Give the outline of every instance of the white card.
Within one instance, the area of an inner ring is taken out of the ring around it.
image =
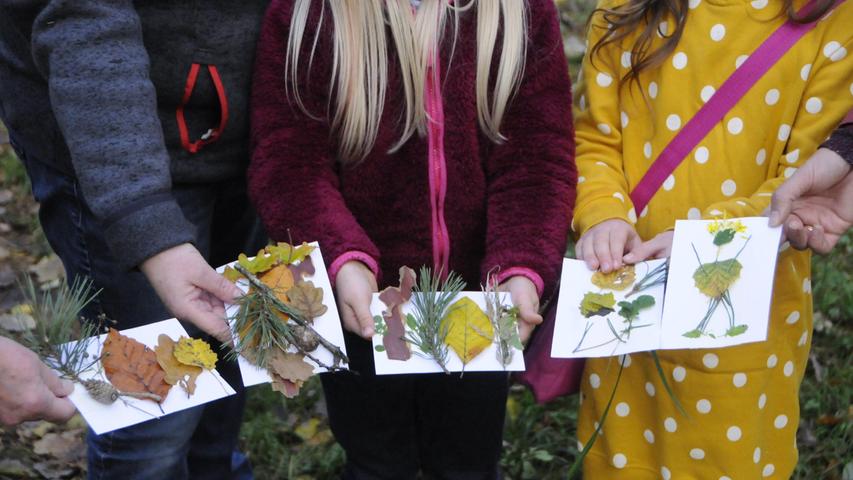
[[[770,228],[766,217],[750,217],[716,221],[708,220],[676,221],[662,325],[661,349],[724,347],[766,340],[772,290],[782,227]],[[727,275],[739,269],[739,274],[729,287],[726,297],[732,308],[722,300],[704,322],[702,322],[715,300],[700,291],[695,277],[701,265],[711,265],[718,261],[717,267],[708,268],[707,275],[720,266],[733,267],[725,270]],[[729,242],[721,246],[714,245],[715,234],[708,230],[714,224],[718,228],[737,225],[739,230]],[[735,258],[740,267],[725,262]]]
[[[315,275],[305,278],[323,290],[323,304],[327,307],[327,311],[322,315],[314,319],[313,327],[316,332],[346,353],[343,333],[334,295],[320,249],[317,241],[309,244],[317,247],[311,252],[310,257],[315,269]],[[238,361],[243,381],[245,387],[271,382],[271,378],[267,371],[252,364],[240,355]],[[334,357],[331,352],[320,346],[311,354],[327,365],[333,364]],[[230,319],[240,308],[236,305],[227,305],[226,313]],[[321,373],[327,370],[318,366],[310,359],[306,357],[304,361],[315,366],[315,373]],[[248,281],[241,279],[236,285],[244,291],[248,292]],[[220,273],[227,265],[217,268]],[[233,261],[230,265],[237,263]]]
[[[82,385],[75,383],[73,392],[69,398],[95,433],[102,434],[157,418],[235,394],[233,388],[215,371],[204,370],[196,379],[196,388],[194,394],[188,397],[185,391],[177,385],[172,387],[161,405],[162,412],[155,402],[123,396],[111,405],[102,404],[93,399]],[[121,331],[123,335],[134,339],[144,344],[153,350],[157,345],[159,335],[164,334],[177,341],[181,336],[188,337],[187,333],[176,318]],[[91,358],[98,358],[107,334],[99,336],[98,341],[90,341],[88,352]],[[83,379],[93,379],[106,380],[105,376],[99,372],[100,362],[97,362],[94,366],[79,376]]]
[[[389,359],[385,351],[377,351],[376,346],[383,346],[383,336],[378,334],[373,336],[373,350],[375,370],[377,375],[397,374],[438,373],[444,372],[434,359],[424,357],[421,351],[415,345],[410,345],[412,356],[406,361]],[[448,348],[448,361],[446,367],[449,372],[498,371],[521,371],[525,369],[522,351],[514,348],[511,362],[505,368],[497,357],[498,346],[493,343],[464,366],[461,359],[451,348]],[[485,298],[483,292],[462,292],[450,303],[454,303],[463,296],[468,297],[485,311]],[[372,315],[380,315],[388,308],[379,298],[379,294],[374,294],[370,309]],[[413,311],[411,299],[401,306],[403,316]],[[509,294],[501,293],[501,300],[504,305],[511,305]],[[417,291],[412,294],[417,296]]]
[[[656,349],[660,340],[660,322],[663,306],[664,288],[662,284],[631,294],[633,286],[648,274],[667,262],[663,260],[651,260],[634,265],[634,281],[623,290],[603,288],[591,283],[594,272],[589,270],[583,261],[572,259],[564,259],[561,276],[561,282],[551,354],[555,358],[570,358],[603,357]],[[581,303],[588,292],[596,294],[613,295],[614,302],[612,310],[604,314],[584,316],[581,311]],[[649,295],[655,299],[653,306],[639,310],[638,316],[629,320],[619,314],[620,309],[619,302],[635,300],[642,295]]]

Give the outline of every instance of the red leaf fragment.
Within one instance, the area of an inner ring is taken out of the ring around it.
[[[379,297],[388,309],[382,313],[388,329],[383,336],[383,344],[388,359],[407,361],[411,356],[411,352],[408,344],[403,338],[405,334],[405,324],[403,320],[401,306],[411,298],[412,291],[416,278],[415,271],[404,265],[400,270],[400,276],[399,287],[388,287],[380,293]]]

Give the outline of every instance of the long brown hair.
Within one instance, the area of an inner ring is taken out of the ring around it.
[[[625,3],[613,8],[599,8],[594,11],[590,20],[590,28],[606,28],[607,30],[592,48],[590,59],[594,61],[594,57],[605,46],[612,43],[618,43],[630,36],[638,29],[643,29],[631,48],[630,69],[621,79],[622,85],[632,81],[639,82],[639,75],[642,71],[660,64],[673,52],[682,36],[689,9],[689,0],[629,0]],[[810,23],[824,15],[836,0],[817,0],[814,7],[799,15],[794,6],[794,0],[783,0],[784,4],[779,14],[799,23]],[[672,31],[660,31],[660,25],[670,18],[674,19],[675,27]],[[656,33],[666,40],[659,47],[652,49],[653,40]]]

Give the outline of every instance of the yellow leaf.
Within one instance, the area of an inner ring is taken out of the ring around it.
[[[194,365],[188,365],[180,362],[175,358],[174,351],[176,342],[167,335],[161,334],[158,338],[158,344],[154,349],[158,363],[165,373],[164,381],[171,385],[178,385],[190,395],[194,394],[196,383],[196,378],[204,371],[201,367]]]
[[[300,261],[311,254],[315,248],[315,247],[304,242],[298,246],[293,246],[284,242],[280,242],[276,245],[266,247],[266,251],[274,257],[280,262],[287,264],[292,264]]]
[[[626,265],[621,268],[608,273],[604,273],[597,271],[592,275],[591,282],[600,288],[621,291],[626,289],[634,283],[635,279],[635,269],[633,265]]]
[[[494,333],[492,325],[487,316],[477,304],[469,298],[463,297],[449,307],[449,312],[442,322],[442,327],[447,329],[446,342],[460,358],[465,365],[469,362],[492,344]]]
[[[223,276],[232,283],[236,283],[242,276],[238,271],[230,266],[226,266],[223,272]]]
[[[206,342],[200,339],[180,337],[174,349],[174,357],[181,363],[201,367],[209,370],[214,369],[217,361],[217,355]]]
[[[318,418],[310,418],[302,423],[294,429],[294,433],[298,436],[303,440],[306,441],[310,439],[316,435],[319,427],[321,423]]]

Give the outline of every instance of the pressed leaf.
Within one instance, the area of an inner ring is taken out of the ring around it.
[[[736,325],[732,327],[726,331],[726,335],[731,337],[740,335],[746,332],[748,328],[748,325],[744,324],[740,325]]]
[[[634,282],[636,277],[634,265],[625,265],[623,267],[608,273],[597,271],[592,275],[591,282],[600,288],[621,291],[630,287]]]
[[[307,277],[312,277],[316,272],[313,262],[310,257],[305,257],[302,261],[297,264],[291,264],[287,266],[291,271],[293,277],[297,282]]]
[[[239,272],[230,266],[226,266],[223,272],[223,276],[228,280],[233,283],[237,282],[243,276]]]
[[[469,362],[492,344],[494,335],[493,327],[487,315],[474,301],[467,297],[463,297],[449,307],[448,313],[442,322],[442,327],[447,330],[446,342],[460,358],[465,365]]]
[[[269,365],[269,372],[273,379],[273,389],[282,393],[287,397],[291,398],[297,394],[305,381],[313,375],[314,368],[303,360],[303,355],[299,354],[287,353],[280,350],[276,349],[271,358]]]
[[[217,356],[208,343],[200,339],[180,337],[174,349],[174,356],[178,362],[188,365],[192,365],[211,370],[215,368],[217,360]]]
[[[278,262],[284,263],[289,265],[301,261],[310,255],[316,247],[303,242],[300,246],[293,246],[285,242],[280,242],[275,245],[271,245],[265,248],[265,251]]]
[[[610,292],[602,294],[591,292],[587,292],[584,296],[581,303],[580,308],[581,313],[584,317],[589,318],[593,316],[605,316],[614,311],[614,307],[616,302],[613,293]]]
[[[158,363],[155,352],[139,342],[121,334],[116,329],[110,329],[102,350],[101,362],[105,373],[108,379],[116,389],[123,393],[150,393],[161,397],[161,403],[165,399],[171,387],[165,380],[165,373]]]
[[[384,326],[382,334],[384,350],[389,359],[405,361],[411,357],[411,351],[408,343],[404,340],[405,332],[402,315],[402,305],[411,298],[412,289],[416,279],[416,274],[411,268],[404,266],[399,269],[399,287],[388,287],[380,293],[379,298],[388,308],[383,312]]]
[[[194,394],[196,386],[196,378],[204,371],[201,367],[193,365],[187,365],[180,362],[175,358],[174,353],[176,342],[167,335],[161,334],[158,338],[158,344],[155,348],[155,352],[158,363],[165,373],[165,382],[171,385],[179,385],[183,390],[187,392],[188,396]]]
[[[274,266],[278,261],[277,257],[270,255],[266,255],[264,250],[262,248],[254,258],[250,259],[244,254],[242,252],[238,257],[238,263],[251,273],[254,274],[265,272]]]
[[[276,297],[281,301],[286,304],[290,303],[287,293],[294,285],[294,276],[290,269],[285,265],[278,265],[258,276],[258,279],[266,285],[274,292]],[[288,321],[289,317],[282,312],[276,311],[277,316],[284,322]],[[240,332],[242,337],[244,332]]]
[[[704,294],[709,297],[714,298],[722,296],[724,292],[730,288],[739,277],[743,265],[736,259],[732,258],[727,260],[711,262],[700,265],[695,272],[693,276],[695,282],[695,286]]]
[[[730,243],[734,238],[736,231],[733,229],[724,229],[717,232],[714,236],[713,243],[717,246],[721,246]]]
[[[306,320],[310,321],[326,313],[327,308],[323,303],[323,289],[315,286],[311,281],[300,281],[287,291],[287,297],[291,306],[305,317]]]

